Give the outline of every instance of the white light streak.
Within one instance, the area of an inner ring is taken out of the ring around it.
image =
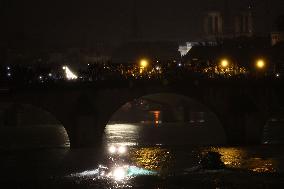
[[[116,153],[116,147],[115,146],[111,146],[109,149],[109,152],[112,154]]]
[[[65,76],[67,80],[75,80],[79,77],[73,73],[67,66],[63,66],[62,69],[65,70]]]

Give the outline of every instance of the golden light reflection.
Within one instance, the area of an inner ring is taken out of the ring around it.
[[[240,148],[235,148],[231,147],[225,148],[227,147],[219,147],[221,148],[216,147],[212,147],[202,151],[202,153],[205,153],[209,151],[217,152],[221,155],[221,159],[228,168],[234,168],[248,170],[259,173],[272,173],[276,172],[277,164],[276,160],[270,159],[266,159],[254,157],[250,157],[246,152],[246,151]]]
[[[170,168],[168,167],[172,164],[171,161],[172,157],[170,152],[166,149],[165,149],[158,147],[147,147],[143,148],[139,148],[141,149],[134,150],[130,153],[130,157],[133,162],[136,163],[136,166],[145,168],[146,169],[158,171],[164,170]]]
[[[243,159],[246,155],[246,154],[243,150],[236,148],[221,148],[213,147],[206,150],[204,151],[206,152],[210,151],[217,152],[222,155],[221,158],[221,159],[226,166],[232,168],[240,168],[240,167],[242,163],[242,157]]]
[[[254,172],[261,173],[271,173],[276,172],[276,161],[272,159],[253,158],[251,158],[250,160],[249,158],[248,165],[249,165],[248,169]]]

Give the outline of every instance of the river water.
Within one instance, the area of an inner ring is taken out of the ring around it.
[[[156,188],[277,188],[281,188],[284,183],[284,146],[274,141],[275,144],[266,144],[255,146],[230,146],[214,144],[210,145],[200,142],[206,140],[207,135],[207,142],[218,142],[223,141],[215,137],[221,137],[204,133],[204,136],[195,136],[196,132],[192,135],[192,129],[184,126],[166,125],[137,124],[108,124],[106,130],[102,149],[87,149],[73,150],[69,149],[69,143],[67,135],[62,128],[58,126],[36,128],[17,128],[1,129],[0,139],[1,177],[0,182],[1,188]],[[226,168],[218,170],[205,170],[199,167],[199,160],[202,155],[209,151],[219,152]]]

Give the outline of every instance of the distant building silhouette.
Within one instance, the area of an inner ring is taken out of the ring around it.
[[[204,16],[203,22],[204,36],[205,40],[213,41],[218,39],[238,37],[242,36],[246,36],[248,37],[252,36],[254,31],[253,26],[253,19],[252,8],[249,4],[245,7],[231,9],[229,5],[227,0],[224,0],[224,4],[223,7],[211,7],[205,11]]]

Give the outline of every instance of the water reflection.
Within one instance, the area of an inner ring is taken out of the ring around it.
[[[157,141],[161,136],[156,134],[154,138],[148,138],[154,143],[148,147],[143,146],[144,141],[143,140],[149,136],[144,136],[145,132],[142,132],[141,128],[150,128],[132,124],[118,124],[114,125],[108,125],[106,129],[106,144],[111,145],[122,145],[130,147],[127,155],[129,159],[135,166],[144,168],[149,170],[153,170],[161,172],[166,172],[171,169],[181,169],[182,165],[186,169],[195,166],[198,161],[198,157],[209,151],[217,152],[222,155],[221,158],[227,168],[231,169],[252,171],[258,173],[275,173],[280,166],[278,163],[279,159],[275,158],[274,155],[269,152],[265,153],[267,149],[263,149],[254,147],[249,148],[243,147],[209,147],[201,148],[197,147],[189,148],[182,148],[179,152],[170,150],[172,148],[165,147],[163,141]],[[168,128],[166,127],[161,127],[161,132]],[[173,138],[166,138],[167,142]],[[156,142],[162,142],[158,146]],[[194,154],[193,151],[199,152]],[[151,130],[152,135],[154,131]]]
[[[100,181],[106,182],[104,186],[108,183],[110,185],[115,188],[119,188],[130,187],[129,182],[132,178],[139,176],[148,175],[157,175],[158,172],[142,167],[137,166],[133,161],[129,161],[129,156],[125,153],[130,150],[125,146],[121,146],[117,145],[115,146],[110,146],[106,151],[108,152],[98,167],[94,169],[72,174],[69,177],[73,178],[74,177],[86,179],[91,179],[95,182]]]
[[[166,149],[159,147],[149,147],[145,148],[139,148],[135,150],[130,153],[130,158],[133,162],[139,166],[144,168],[147,169],[160,171],[169,167],[171,164],[172,157],[169,151]]]
[[[107,125],[105,129],[105,136],[104,140],[105,144],[109,146],[112,145],[117,144],[127,146],[134,146],[138,144],[139,135],[140,131],[140,127],[133,124],[109,124],[111,125]]]
[[[221,159],[228,168],[231,168],[242,169],[259,173],[272,173],[276,172],[277,166],[278,168],[277,162],[275,159],[269,158],[255,157],[247,153],[248,150],[244,148],[238,147],[240,148],[234,147],[212,147],[204,149],[203,148],[202,153],[204,153],[210,151],[217,152],[221,154]]]
[[[277,162],[273,159],[268,159],[256,158],[252,158],[248,160],[248,169],[254,172],[263,173],[272,173],[276,172]]]
[[[222,148],[215,147],[211,147],[203,151],[204,152],[210,151],[217,152],[222,155],[221,158],[221,159],[227,167],[234,168],[240,168],[240,165],[241,167],[243,161],[246,156],[246,152],[244,150],[236,148],[232,148],[220,147]]]

